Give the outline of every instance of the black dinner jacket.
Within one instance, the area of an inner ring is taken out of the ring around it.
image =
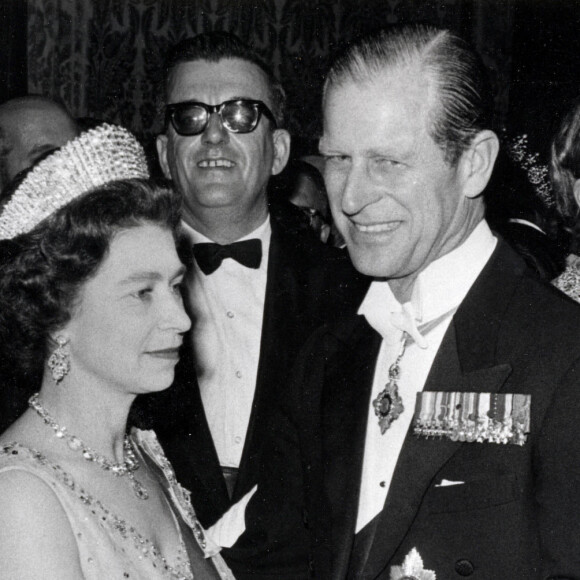
[[[190,334],[186,336],[173,386],[161,393],[139,397],[132,415],[137,425],[154,429],[181,485],[190,490],[192,502],[202,526],[209,527],[236,501],[252,488],[257,479],[258,459],[263,445],[270,435],[267,425],[272,409],[286,387],[288,375],[297,353],[310,334],[320,325],[339,314],[356,312],[370,282],[352,267],[346,252],[324,245],[304,231],[297,231],[293,207],[275,206],[271,211],[272,235],[270,245],[260,354],[255,393],[236,486],[230,501],[204,410],[195,372]]]
[[[529,580],[540,578],[580,578],[580,328],[580,308],[554,288],[538,280],[502,240],[454,316],[433,363],[424,390],[531,394],[531,432],[524,446],[417,438],[409,432],[402,447],[383,511],[374,519],[375,531],[367,542],[355,545],[355,530],[371,387],[381,339],[360,315],[315,332],[297,361],[293,385],[272,421],[278,426],[264,460],[259,487],[246,512],[247,530],[232,550],[223,551],[238,578],[254,578],[256,573],[270,573],[259,578],[375,579],[389,580],[392,565],[400,565],[413,547],[419,551],[426,569],[435,571],[438,579]],[[444,487],[438,485],[444,479],[462,484]]]

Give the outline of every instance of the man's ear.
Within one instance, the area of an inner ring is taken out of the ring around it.
[[[576,179],[574,183],[573,188],[573,192],[576,203],[580,208],[580,179]]]
[[[274,158],[271,173],[273,175],[278,175],[284,168],[288,161],[290,153],[290,146],[291,138],[289,133],[284,129],[275,129],[273,133],[274,154]]]
[[[165,177],[170,180],[171,179],[171,175],[167,158],[168,137],[164,134],[159,134],[156,140],[156,145],[158,156],[159,162]]]
[[[492,130],[485,130],[479,132],[473,139],[468,149],[462,155],[459,161],[462,174],[464,195],[469,198],[475,198],[484,190],[492,174],[493,169],[499,150],[499,141],[497,136]]]

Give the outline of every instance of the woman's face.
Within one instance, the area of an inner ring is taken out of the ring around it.
[[[72,318],[59,334],[68,339],[71,356],[70,382],[83,381],[85,385],[96,382],[114,390],[135,394],[163,390],[171,385],[183,335],[192,325],[183,308],[180,286],[183,276],[184,268],[178,257],[171,232],[151,223],[118,232],[112,239],[109,251],[94,277],[83,286]]]

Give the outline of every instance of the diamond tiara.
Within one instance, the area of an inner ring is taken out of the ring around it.
[[[42,161],[31,170],[13,194],[0,213],[0,239],[10,239],[29,231],[50,215],[84,193],[112,181],[133,178],[150,178],[144,150],[133,135],[123,127],[107,124],[103,124],[82,134]]]

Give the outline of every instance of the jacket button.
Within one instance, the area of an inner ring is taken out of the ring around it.
[[[309,522],[308,512],[304,507],[303,511],[302,518],[304,526],[306,529],[310,529]]]
[[[465,559],[460,559],[455,564],[455,571],[461,576],[467,577],[473,574],[474,570],[474,566],[469,560]]]

